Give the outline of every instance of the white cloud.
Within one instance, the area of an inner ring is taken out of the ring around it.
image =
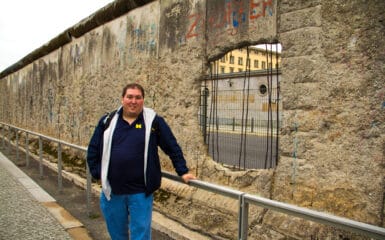
[[[9,0],[2,2],[0,9],[0,72],[12,65],[33,51],[51,40],[68,28],[74,25],[114,0],[68,0],[64,1],[54,0]]]

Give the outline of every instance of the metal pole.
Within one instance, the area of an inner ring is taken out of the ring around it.
[[[5,144],[4,135],[5,137],[4,128],[4,124],[1,124],[1,134],[2,138],[1,136],[3,144],[3,148],[5,148]]]
[[[2,141],[3,149],[5,149],[5,128],[4,130],[5,125],[3,123],[2,125]]]
[[[30,163],[29,160],[29,135],[27,131],[26,133],[26,148],[25,146],[26,154],[26,167],[28,168]]]
[[[232,131],[236,130],[235,129],[235,118],[233,117]]]
[[[42,138],[43,137],[39,136],[39,167],[40,177],[43,178],[43,158],[42,153],[43,155],[42,142]]]
[[[60,141],[58,144],[58,184],[59,192],[62,192],[62,147]]]
[[[88,164],[86,161],[86,174],[87,180],[86,193],[87,207],[87,211],[89,218],[91,215],[91,187],[92,189],[91,180],[91,176]]]
[[[204,142],[207,143],[207,111],[208,104],[207,106],[208,91],[206,88],[203,92],[203,111],[201,119],[202,119],[202,127],[204,139]]]
[[[11,151],[10,147],[11,149],[11,128],[12,127],[8,126],[8,144],[7,153],[10,154],[10,149]]]
[[[19,130],[15,129],[16,139],[16,159],[18,162],[19,158],[19,140],[18,131]]]
[[[244,194],[243,194],[239,196],[239,205],[238,224],[238,239],[241,240],[245,240],[247,239],[248,229],[248,215],[249,205],[244,199]]]
[[[254,130],[254,118],[252,118],[251,121],[251,131],[253,134]]]

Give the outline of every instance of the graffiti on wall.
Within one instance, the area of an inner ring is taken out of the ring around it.
[[[154,24],[147,24],[149,25],[140,26],[137,28],[132,27],[130,32],[131,40],[132,40],[130,44],[129,49],[133,49],[137,51],[153,52],[155,50],[156,46],[156,25]]]
[[[207,23],[208,32],[214,33],[216,35],[227,33],[231,35],[234,35],[238,33],[240,28],[249,26],[247,24],[269,16],[273,16],[273,0],[252,0],[248,1],[234,0],[225,0],[224,6],[218,7],[215,2],[208,2],[214,5],[208,6]],[[205,17],[198,13],[194,13],[188,16],[189,22],[189,26],[186,35],[186,39],[198,37],[203,34],[200,30],[205,23]],[[223,9],[219,11],[218,9]]]
[[[127,33],[129,40],[128,46],[127,47],[128,51],[133,52],[131,51],[138,52],[147,53],[151,55],[155,55],[157,46],[157,25],[155,22],[145,23],[138,24],[136,20],[130,17],[127,24]]]
[[[182,45],[186,43],[186,36],[187,28],[189,21],[189,17],[191,7],[189,1],[176,1],[170,4],[167,3],[162,6],[160,20],[160,25],[162,26],[162,30],[159,33],[159,37],[160,45],[164,46],[168,49],[173,49],[177,46]],[[200,12],[198,9],[194,11]]]

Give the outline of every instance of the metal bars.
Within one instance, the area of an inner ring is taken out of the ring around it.
[[[278,98],[279,96],[278,89],[280,70],[274,73],[264,70],[249,72],[245,77],[245,73],[218,74],[207,78],[201,84],[201,88],[200,109],[198,118],[200,122],[200,126],[205,142],[208,146],[208,154],[217,162],[240,169],[266,169],[276,167],[278,156],[278,146],[279,128],[281,119],[279,110],[282,104]]]

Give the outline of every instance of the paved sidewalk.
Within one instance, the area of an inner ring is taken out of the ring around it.
[[[89,233],[92,233],[93,227],[89,225],[91,221],[94,223],[95,219],[89,220],[80,218],[76,219],[69,213],[69,209],[77,211],[78,209],[68,205],[68,202],[63,202],[61,194],[51,196],[41,187],[1,152],[4,148],[0,149],[0,239],[29,240],[57,239],[60,240],[92,240]],[[185,240],[207,240],[211,238],[189,229],[174,221],[154,210],[152,223],[154,240],[168,240],[172,239]],[[162,185],[170,187],[176,185],[186,186],[164,178]],[[75,184],[82,181],[72,178],[68,175],[63,176]],[[98,231],[99,236],[93,236],[97,239],[108,239]],[[75,201],[73,193],[65,192],[71,195],[70,199],[65,201]],[[97,225],[98,228],[105,228],[105,226]],[[84,227],[88,222],[89,229]],[[82,219],[84,225],[77,219]],[[62,207],[68,208],[68,211]],[[62,206],[57,203],[61,202]]]
[[[84,239],[91,239],[85,230],[80,222],[75,219],[57,204],[55,200],[0,152],[0,239],[29,240],[36,240],[57,239],[61,240]]]

